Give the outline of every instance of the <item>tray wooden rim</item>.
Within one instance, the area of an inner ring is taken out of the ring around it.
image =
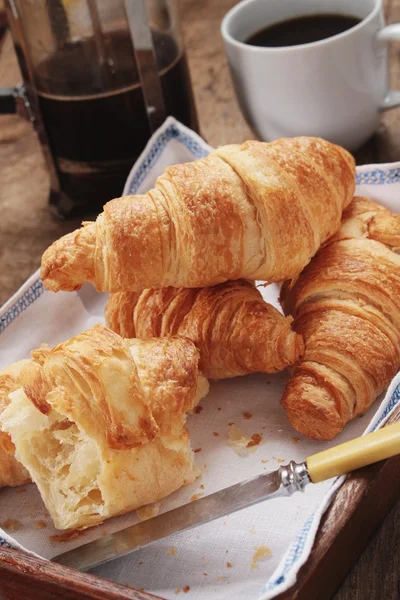
[[[296,584],[288,591],[278,596],[279,600],[305,600],[311,598],[330,598],[356,560],[377,528],[400,497],[400,478],[395,476],[400,472],[400,455],[360,470],[348,478],[340,488],[321,521],[313,547],[309,558],[300,570]],[[23,597],[27,600],[32,600],[39,597],[43,600],[52,600],[59,597],[65,600],[154,600],[160,597],[84,573],[44,560],[36,558],[15,549],[0,548],[0,574],[1,588],[0,597],[8,598]],[[400,421],[400,405],[393,412],[387,424]],[[385,494],[380,493],[385,488]]]

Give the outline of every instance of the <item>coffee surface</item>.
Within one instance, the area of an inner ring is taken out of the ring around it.
[[[266,27],[251,35],[245,42],[250,45],[264,47],[277,47],[292,46],[310,43],[326,39],[341,33],[353,27],[362,21],[358,18],[350,15],[334,14],[316,14],[299,17],[276,23]]]

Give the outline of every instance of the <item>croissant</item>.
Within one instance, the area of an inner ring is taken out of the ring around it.
[[[213,151],[206,159],[168,167],[146,195],[129,196],[109,202],[95,222],[85,222],[83,227],[59,239],[42,255],[41,276],[46,288],[54,291],[79,289],[84,281],[89,281],[100,291],[140,291],[154,287],[203,287],[241,278],[253,280],[278,281],[296,277],[325,240],[338,230],[343,209],[351,202],[355,187],[355,161],[345,150],[321,139],[304,137],[283,139],[270,143],[248,141],[241,145],[228,145]]]
[[[193,343],[183,337],[158,340],[125,340],[104,327],[97,326],[52,349],[42,364],[34,360],[27,362],[20,377],[24,386],[9,394],[10,403],[2,412],[0,419],[3,430],[11,435],[18,461],[24,465],[37,486],[57,528],[86,528],[109,518],[163,498],[183,485],[194,480],[198,474],[194,462],[188,432],[184,426],[186,414],[208,392],[208,382],[198,371],[198,352]]]
[[[6,486],[17,486],[22,485],[30,481],[29,475],[27,471],[14,457],[15,448],[9,435],[0,430],[0,488]],[[8,394],[20,387],[18,378],[22,369],[29,361],[23,360],[12,365],[0,373],[0,415],[9,403]]]
[[[279,371],[296,362],[303,349],[302,338],[291,330],[292,317],[286,318],[272,306],[264,301],[260,293],[252,283],[239,280],[207,288],[167,288],[146,290],[142,293],[126,292],[111,294],[106,309],[106,320],[109,327],[124,337],[137,337],[143,339],[173,335],[185,336],[195,343],[200,352],[200,369],[206,377],[216,379],[233,377],[259,371],[269,373]]]
[[[292,287],[287,282],[282,288],[282,299],[285,311],[293,314],[295,330],[304,336],[305,352],[287,385],[282,400],[289,421],[297,430],[314,439],[332,439],[340,432],[348,421],[365,412],[381,392],[387,387],[400,365],[400,215],[395,215],[380,205],[365,198],[355,198],[344,213],[342,226],[338,234],[317,254]]]

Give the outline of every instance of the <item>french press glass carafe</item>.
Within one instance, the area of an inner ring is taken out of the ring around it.
[[[35,125],[45,154],[51,177],[51,201],[61,215],[98,212],[105,202],[120,195],[128,173],[153,131],[171,114],[196,131],[197,122],[181,33],[179,27],[177,6],[175,0],[6,0],[6,10],[25,84],[13,92],[23,103]]]

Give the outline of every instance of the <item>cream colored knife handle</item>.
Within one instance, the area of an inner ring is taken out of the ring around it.
[[[388,458],[400,453],[400,422],[381,429],[377,431],[355,439],[314,455],[306,459],[306,463],[310,479],[314,484],[336,476],[345,474],[349,472],[362,467]]]

